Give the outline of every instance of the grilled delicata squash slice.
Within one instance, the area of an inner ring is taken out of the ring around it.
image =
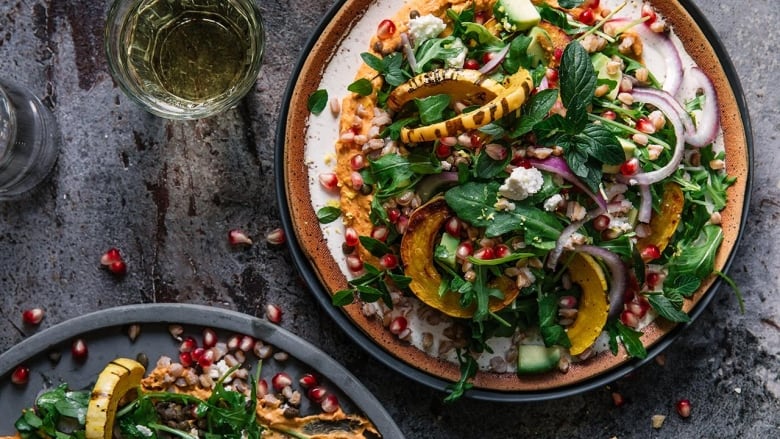
[[[578,314],[573,324],[568,327],[567,334],[571,342],[570,354],[578,355],[592,345],[601,332],[607,320],[609,307],[607,300],[607,282],[602,268],[594,258],[586,254],[576,253],[573,257],[568,267],[571,280],[580,286],[582,291]]]
[[[410,216],[408,228],[402,239],[400,251],[406,275],[411,277],[410,289],[422,302],[448,315],[458,318],[469,318],[474,314],[475,306],[465,308],[460,305],[458,293],[449,292],[439,295],[439,289],[442,279],[434,264],[434,248],[444,222],[453,214],[447,205],[443,197],[435,197],[419,208]],[[504,299],[490,298],[489,307],[491,311],[497,311],[509,305],[517,296],[519,291],[514,282],[507,277],[502,276],[494,279],[489,285],[502,291]]]
[[[87,411],[85,429],[85,439],[112,439],[113,433],[114,420],[118,405],[124,396],[131,390],[140,386],[145,370],[141,364],[133,360],[125,358],[119,358],[110,362],[99,375],[91,395]]]
[[[403,143],[415,143],[435,140],[442,137],[455,136],[463,132],[479,128],[501,118],[507,114],[518,110],[530,95],[533,88],[533,81],[528,71],[522,69],[502,82],[501,89],[483,80],[476,85],[492,93],[496,96],[473,111],[463,113],[444,121],[419,127],[404,127],[401,132],[400,138]],[[397,97],[397,102],[403,103],[415,98],[419,98],[436,94],[444,93],[444,90],[455,89],[462,81],[458,79],[452,79],[458,75],[446,75],[442,74],[437,86],[422,87],[418,85],[426,81],[423,74],[412,79],[398,88],[406,90]],[[416,96],[407,100],[405,96],[410,94]],[[468,86],[467,90],[473,90],[473,86]]]
[[[483,105],[505,91],[504,86],[476,70],[470,69],[451,69],[436,69],[416,76],[393,90],[388,97],[387,104],[390,109],[398,111],[406,104],[415,99],[419,99],[439,94],[445,94],[451,96],[453,100],[464,101],[473,105]]]

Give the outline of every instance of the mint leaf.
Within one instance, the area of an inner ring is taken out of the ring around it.
[[[310,95],[307,101],[307,107],[310,112],[316,115],[321,113],[324,109],[327,103],[328,99],[328,94],[327,90],[323,89],[319,89]]]
[[[564,50],[559,71],[560,81],[560,90],[562,102],[567,110],[566,120],[572,125],[567,129],[571,134],[581,131],[587,122],[587,107],[592,101],[596,87],[597,77],[587,51],[582,47],[578,41],[573,41],[567,45]]]
[[[499,49],[505,46],[505,44],[489,30],[483,25],[473,22],[461,22],[464,40],[473,40],[485,48],[492,48]]]
[[[477,227],[486,227],[490,222],[491,218],[495,215],[496,211],[493,207],[497,200],[497,192],[500,185],[496,182],[486,183],[469,182],[462,185],[454,187],[445,193],[445,200],[449,206],[455,211],[458,217],[471,224]]]
[[[527,51],[528,47],[532,41],[532,37],[522,36],[523,35],[515,37],[511,42],[509,50],[504,61],[503,61],[502,66],[506,69],[508,73],[513,74],[520,70],[520,68],[531,68],[531,57],[528,56]]]
[[[394,122],[383,130],[380,134],[383,137],[388,137],[394,140],[399,140],[401,131],[403,128],[417,121],[417,117],[408,117],[406,118],[400,119]]]
[[[389,253],[392,253],[392,249],[383,242],[373,238],[366,236],[360,236],[359,240],[362,246],[374,256],[377,257],[381,257]]]
[[[657,313],[662,317],[673,322],[689,322],[690,318],[687,314],[680,310],[675,304],[662,294],[651,294],[646,296],[650,304]]]
[[[327,224],[335,221],[340,217],[341,213],[340,208],[331,206],[326,206],[319,209],[316,214],[319,222],[322,224]]]
[[[523,110],[523,116],[518,119],[517,124],[511,132],[509,137],[517,138],[531,131],[546,118],[552,108],[557,100],[558,94],[557,89],[548,89],[539,92],[531,97]]]
[[[354,301],[354,294],[353,290],[349,289],[347,290],[341,290],[337,292],[332,296],[331,301],[333,305],[338,307],[342,306],[346,306],[350,304]]]
[[[616,165],[625,162],[625,153],[621,145],[615,135],[605,127],[601,125],[589,124],[583,130],[579,137],[586,142],[582,142],[587,145],[587,154],[604,164]]]
[[[360,55],[363,61],[370,67],[380,73],[386,72],[386,61],[368,52],[365,52]]]
[[[361,96],[369,96],[373,91],[373,86],[370,80],[364,78],[360,78],[349,85],[347,88],[350,91],[356,93]]]
[[[610,336],[609,346],[613,354],[617,354],[617,345],[618,339],[624,346],[628,354],[632,357],[643,359],[647,357],[647,352],[640,339],[642,333],[623,325],[620,321],[616,320],[608,326],[608,332]]]
[[[397,86],[403,83],[407,79],[408,75],[401,67],[404,59],[402,54],[399,52],[394,52],[384,58],[380,58],[368,52],[361,53],[361,57],[367,65],[381,74],[384,78],[386,82],[392,86]]]

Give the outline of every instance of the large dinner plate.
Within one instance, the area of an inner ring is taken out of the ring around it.
[[[339,309],[331,305],[331,294],[346,287],[347,281],[339,262],[344,257],[328,241],[339,237],[320,226],[311,200],[322,195],[317,193],[317,175],[325,168],[337,137],[336,120],[327,110],[317,117],[311,117],[307,105],[308,96],[322,88],[341,98],[347,85],[353,80],[362,52],[368,50],[368,41],[380,20],[393,16],[400,2],[389,0],[372,1],[346,0],[338,3],[327,15],[307,45],[287,89],[280,119],[276,149],[277,189],[284,227],[290,237],[289,243],[295,262],[307,284],[326,312],[361,346],[380,361],[407,377],[437,389],[443,389],[460,375],[456,364],[437,360],[391,335],[380,323],[364,316],[357,304]],[[749,203],[752,162],[752,141],[746,103],[733,66],[710,24],[689,0],[657,0],[650,2],[672,25],[688,53],[713,81],[719,98],[721,120],[727,157],[727,172],[738,179],[728,192],[728,204],[723,214],[724,239],[716,258],[715,268],[720,271],[727,270],[733,258]],[[555,372],[521,380],[512,374],[479,373],[475,379],[475,388],[466,393],[468,397],[487,400],[526,401],[559,398],[592,389],[613,381],[649,361],[668,346],[684,330],[688,328],[712,299],[720,283],[720,278],[712,276],[704,280],[700,289],[686,306],[692,322],[675,325],[659,320],[646,328],[642,340],[648,351],[648,356],[641,360],[606,352],[581,364],[575,365],[565,374]]]
[[[385,438],[404,437],[382,405],[349,371],[315,346],[274,324],[242,313],[206,306],[178,304],[145,304],[118,307],[92,313],[56,325],[32,336],[0,355],[0,414],[0,436],[14,433],[13,424],[23,409],[31,406],[41,389],[65,382],[73,389],[91,389],[97,376],[107,363],[120,356],[135,358],[140,353],[145,353],[150,360],[150,367],[162,355],[176,357],[179,342],[174,340],[168,329],[171,324],[181,324],[185,334],[199,339],[203,328],[213,328],[223,341],[233,334],[248,335],[273,346],[274,352],[286,352],[291,357],[283,361],[272,359],[263,361],[261,376],[268,380],[278,371],[285,371],[294,378],[308,372],[320,377],[321,385],[338,396],[341,405],[347,413],[363,414],[369,418]],[[84,363],[74,362],[69,353],[72,340],[78,337],[85,340],[88,347],[88,358]],[[31,368],[30,380],[24,387],[11,384],[9,377],[12,370],[21,363]],[[129,324],[140,324],[142,332],[134,342],[126,335]],[[307,399],[303,398],[300,412],[305,415],[316,413],[317,409],[309,406]],[[50,355],[53,351],[61,355],[59,362],[51,362]],[[254,364],[253,354],[248,361]]]

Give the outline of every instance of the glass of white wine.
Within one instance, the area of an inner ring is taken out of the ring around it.
[[[110,8],[105,31],[105,46],[111,74],[127,95],[153,114],[170,119],[199,119],[220,113],[236,105],[253,87],[260,69],[264,46],[264,30],[259,10],[253,0],[116,0]]]

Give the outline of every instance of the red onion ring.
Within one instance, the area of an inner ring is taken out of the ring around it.
[[[412,71],[416,73],[418,72],[418,68],[417,61],[415,55],[414,50],[406,33],[401,33],[400,37],[402,42],[402,47],[405,55]]]
[[[640,192],[641,201],[638,213],[637,219],[642,223],[649,223],[651,219],[652,215],[652,197],[649,185],[643,184],[639,186]]]
[[[494,70],[497,66],[501,64],[505,58],[509,50],[510,46],[508,44],[498,52],[486,63],[478,70],[480,73],[487,74]]]
[[[624,301],[624,293],[627,287],[628,277],[625,265],[618,255],[610,251],[597,246],[589,245],[581,245],[575,249],[575,252],[582,252],[601,259],[605,264],[609,270],[611,275],[611,280],[608,294],[609,304],[608,318],[613,318],[618,316],[622,312]]]
[[[687,73],[703,92],[705,98],[703,107],[701,111],[701,116],[697,122],[695,130],[688,131],[686,137],[686,142],[692,146],[697,147],[703,147],[709,144],[717,137],[720,125],[717,95],[713,84],[709,77],[699,68],[694,66]]]
[[[642,23],[638,23],[630,28],[635,30],[644,43],[655,48],[660,51],[665,63],[665,76],[662,89],[674,96],[679,89],[682,83],[683,71],[682,60],[679,52],[675,44],[667,33],[658,33],[653,31],[646,25]],[[612,23],[624,24],[629,25],[633,21],[623,18],[618,18],[608,21]]]
[[[556,156],[552,156],[543,160],[531,158],[527,159],[529,163],[537,169],[559,175],[565,180],[569,182],[593,199],[600,208],[606,210],[606,202],[600,194],[595,194],[572,172],[563,158]]]
[[[644,173],[640,173],[629,178],[630,184],[649,185],[660,181],[666,178],[675,172],[682,160],[684,151],[685,139],[685,130],[683,120],[678,109],[682,107],[677,103],[676,107],[670,100],[656,90],[641,88],[637,88],[632,91],[634,101],[652,105],[665,114],[668,120],[672,123],[676,140],[672,157],[669,162],[661,168],[654,171]]]
[[[551,269],[555,269],[558,261],[563,252],[566,243],[574,233],[588,221],[604,213],[605,209],[600,207],[587,213],[586,217],[580,220],[572,222],[568,226],[564,228],[556,242],[555,248],[548,253],[547,266]]]

